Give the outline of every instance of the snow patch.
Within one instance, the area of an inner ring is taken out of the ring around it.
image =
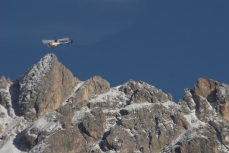
[[[206,126],[206,123],[199,120],[196,115],[195,112],[196,111],[191,111],[193,112],[187,115],[184,115],[184,116],[192,128],[193,127],[198,128],[200,126]]]
[[[110,89],[110,91],[104,94],[97,95],[96,97],[89,101],[90,102],[94,103],[101,102],[108,102],[106,101],[113,102],[117,102],[115,103],[120,102],[125,102],[126,98],[125,99],[125,94],[123,92],[112,89]]]
[[[172,106],[175,106],[176,104],[175,103],[171,101],[166,101],[168,102],[160,103],[160,104],[166,108],[168,109]]]
[[[144,107],[150,108],[156,104],[152,103],[144,102],[146,103],[136,103],[129,105],[128,105],[125,107],[123,108],[128,111],[136,110],[140,109]]]
[[[7,111],[1,104],[0,107],[0,123],[1,129],[0,134],[0,138],[5,137],[5,139],[1,140],[0,141],[0,152],[5,153],[25,153],[17,149],[15,145],[13,144],[13,140],[14,140],[16,135],[26,128],[28,125],[28,124],[24,119],[23,117],[19,117],[15,116],[14,118],[10,117],[7,113]]]
[[[119,91],[119,88],[123,86],[121,85],[111,88],[114,89],[118,91]]]
[[[193,129],[189,129],[185,131],[181,134],[179,136],[177,139],[174,139],[176,140],[172,142],[172,145],[175,145],[179,142],[187,142],[191,140],[197,136],[196,130],[195,132]]]
[[[124,130],[130,135],[128,136],[134,137],[134,134],[132,134],[130,129],[128,129],[124,128]]]
[[[51,113],[46,115],[51,115],[49,116],[44,116],[40,118],[34,122],[33,123],[31,127],[29,128],[28,133],[28,134],[32,136],[37,137],[37,135],[35,134],[31,134],[30,131],[32,129],[37,129],[37,131],[45,131],[49,133],[53,133],[54,131],[62,129],[62,127],[60,123],[55,119],[55,113]]]
[[[0,132],[0,137],[4,136],[5,135],[15,134],[15,135],[20,132],[26,127],[27,127],[27,126],[26,122],[27,123],[24,119],[23,117],[18,117],[10,118],[12,117],[8,116],[7,111],[1,104],[0,107],[0,116],[1,114],[0,120],[0,124],[2,128]]]
[[[90,109],[88,107],[84,107],[80,110],[75,112],[73,118],[72,119],[72,123],[78,123],[82,121],[82,119],[87,115],[85,114],[90,114]]]
[[[109,114],[115,114],[119,112],[121,110],[119,109],[112,109],[114,110],[110,109],[106,109],[102,110],[104,112],[102,113]]]

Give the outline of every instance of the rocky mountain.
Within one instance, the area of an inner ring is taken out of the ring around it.
[[[17,80],[13,82],[3,76],[0,80],[0,153],[7,153],[88,153],[186,153],[229,153],[229,85],[221,83],[211,79],[199,78],[195,84],[193,89],[184,89],[184,98],[177,103],[173,102],[171,94],[164,93],[159,89],[142,81],[137,81],[131,80],[117,87],[110,87],[109,82],[99,76],[95,76],[85,81],[81,81],[77,78],[64,66],[59,62],[54,54],[47,54],[36,64]]]

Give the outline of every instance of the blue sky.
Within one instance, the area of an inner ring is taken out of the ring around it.
[[[81,0],[67,1],[59,0],[53,1],[49,0],[33,1],[26,0],[22,1],[2,0],[0,7],[0,76],[10,77],[12,81],[20,77],[29,68],[41,58],[48,53],[55,53],[61,63],[71,70],[74,75],[83,81],[88,79],[94,75],[98,75],[109,81],[112,87],[122,84],[131,79],[144,81],[162,90],[166,93],[171,93],[175,102],[183,98],[183,92],[184,88],[192,88],[198,78],[210,78],[229,85],[229,74],[228,70],[229,64],[229,42],[229,8],[229,1],[225,0],[215,1],[210,0],[206,1],[191,1],[186,0],[178,1],[165,0],[161,1],[151,0]],[[55,36],[56,38],[69,37],[74,38],[74,43],[70,45],[64,45],[54,49],[50,49],[43,45],[41,39],[51,39]]]

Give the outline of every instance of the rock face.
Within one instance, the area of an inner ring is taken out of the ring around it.
[[[12,83],[9,78],[7,79],[3,76],[0,80],[0,104],[6,108],[9,115],[13,117],[14,113],[13,112],[11,100],[11,96],[9,92],[7,91],[9,91],[9,87],[10,87]]]
[[[19,88],[19,92],[18,105],[19,103],[18,113],[21,117],[22,114],[27,120],[34,120],[40,117],[46,113],[52,111],[56,109],[73,93],[76,86],[80,81],[77,78],[73,77],[72,73],[60,63],[57,61],[57,57],[53,54],[49,54],[44,57],[35,65],[31,68],[19,79],[18,84]]]
[[[196,84],[195,85],[194,89],[195,89],[194,95],[196,103],[197,103],[197,108],[198,106],[200,110],[199,113],[200,119],[202,119],[209,113],[208,110],[211,104],[216,110],[216,111],[220,113],[223,117],[225,119],[229,122],[229,86],[225,84],[221,84],[214,80],[210,79],[205,79],[201,78],[199,79],[198,79]]]
[[[188,88],[184,89],[184,98],[177,103],[172,101],[172,95],[164,93],[159,89],[144,82],[131,80],[117,87],[111,88],[109,82],[99,76],[95,76],[85,81],[81,81],[72,75],[70,71],[57,61],[57,57],[53,54],[48,54],[31,68],[20,78],[13,82],[3,76],[0,80],[0,152],[29,153],[112,153],[116,152],[125,153],[129,153],[133,152],[138,153],[191,153],[195,152],[210,153],[225,153],[229,152],[229,85],[223,84],[211,79],[198,79],[193,90]]]

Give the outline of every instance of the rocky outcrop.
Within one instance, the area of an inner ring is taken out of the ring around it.
[[[132,152],[136,151],[147,152],[160,152],[165,146],[171,142],[181,134],[184,130],[188,128],[189,124],[185,120],[179,112],[175,113],[175,110],[171,109],[172,110],[165,110],[166,106],[159,104],[153,104],[146,103],[142,104],[138,104],[131,106],[123,107],[126,112],[122,117],[121,121],[120,126],[117,125],[110,129],[110,134],[106,139],[109,147],[117,151],[126,152]]]
[[[2,78],[0,80],[0,89],[7,89],[9,85],[13,84],[12,83],[10,79],[8,78],[6,79],[3,75]]]
[[[197,81],[197,82],[194,87],[194,95],[196,96],[200,96],[205,98],[210,102],[216,102],[216,90],[219,86],[220,84],[216,81],[211,79],[207,79],[199,78]]]
[[[225,84],[221,84],[218,82],[214,80],[210,79],[206,79],[201,78],[199,79],[198,79],[196,85],[195,83],[194,92],[194,98],[198,108],[198,110],[201,110],[198,113],[201,120],[213,112],[212,111],[208,109],[211,108],[211,107],[221,114],[225,120],[226,119],[229,123],[229,107],[228,109],[229,103],[229,86]]]
[[[193,152],[212,153],[225,153],[229,152],[229,111],[227,107],[229,102],[229,85],[222,84],[214,80],[199,78],[193,89],[184,88],[184,98],[177,103],[173,102],[171,94],[166,94],[161,90],[142,81],[137,81],[131,80],[120,86],[110,88],[109,82],[99,76],[95,76],[85,81],[80,81],[72,75],[72,73],[59,62],[54,54],[48,54],[30,69],[19,79],[13,82],[3,77],[0,80],[0,152],[45,153],[73,153],[77,152],[104,153],[112,153],[116,152],[125,153],[133,152],[138,153],[189,153]]]
[[[10,102],[9,93],[9,86],[13,83],[9,80],[11,79],[7,79],[3,76],[0,80],[0,104],[5,107],[6,107],[6,108],[10,106],[7,106],[11,104],[8,104],[12,102]]]
[[[172,100],[172,98],[171,94],[168,94],[168,95],[164,93],[160,90],[156,89],[154,86],[150,86],[150,85],[142,81],[136,82],[133,80],[131,80],[128,82],[119,89],[119,90],[124,92],[127,96],[131,97],[131,102],[138,103],[147,102],[154,103],[159,101],[160,102],[165,102],[170,100],[168,99]]]
[[[218,147],[214,142],[209,139],[204,138],[200,138],[196,139],[196,138],[191,140],[187,143],[188,142],[181,142],[180,146],[181,146],[179,151],[183,153],[194,153],[194,152],[198,153],[202,152],[211,153],[218,153],[219,151],[218,152]],[[198,146],[200,147],[197,147]]]
[[[217,109],[221,114],[224,118],[225,119],[229,122],[229,85],[223,84],[221,85],[217,88],[216,94],[217,100],[216,109],[217,107]]]
[[[79,83],[76,87],[74,93],[67,99],[63,105],[57,108],[55,112],[46,114],[43,118],[47,124],[54,124],[51,131],[46,130],[50,128],[37,127],[35,122],[25,133],[24,142],[29,145],[25,146],[28,150],[35,151],[36,153],[37,147],[45,141],[50,144],[53,144],[45,148],[43,152],[88,152],[88,150],[94,143],[102,138],[106,127],[105,116],[101,108],[96,107],[89,109],[88,101],[96,95],[107,93],[110,89],[109,83],[105,80],[98,76],[96,76],[91,78],[84,82]],[[55,118],[52,117],[55,116]]]
[[[54,110],[58,108],[74,91],[75,86],[79,83],[79,80],[73,76],[71,72],[60,63],[58,62],[57,57],[53,54],[48,54],[44,57],[36,64],[31,68],[20,78],[18,82],[19,89],[19,96],[18,100],[19,106],[18,111],[19,115],[23,115],[27,120],[34,120],[40,117],[46,113]]]
[[[94,76],[85,82],[75,91],[74,96],[70,97],[67,102],[76,103],[84,100],[87,101],[88,101],[94,97],[94,96],[108,92],[110,89],[110,83],[98,76]]]
[[[12,107],[13,107],[12,104],[10,91],[10,87],[12,83],[10,79],[8,77],[7,79],[3,76],[0,80],[0,105],[4,106],[7,110],[7,114],[12,117],[14,116],[14,111]]]

